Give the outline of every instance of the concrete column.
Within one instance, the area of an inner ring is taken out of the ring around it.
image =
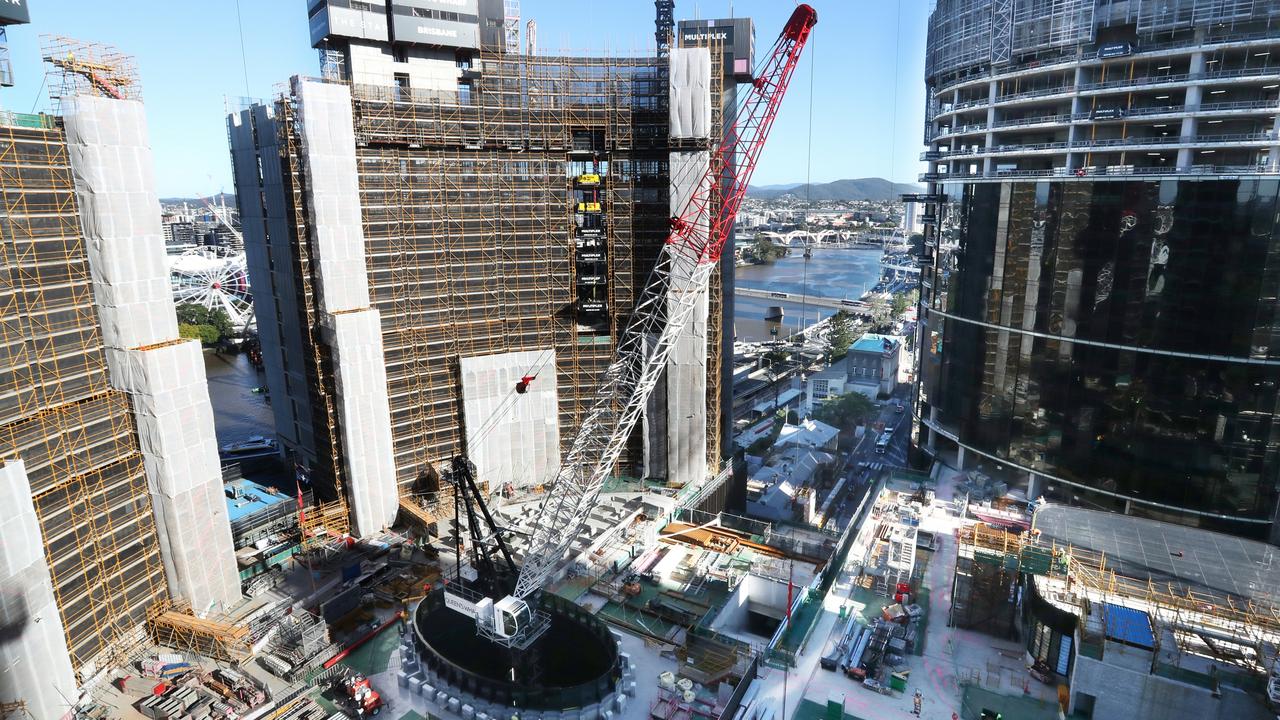
[[[1269,156],[1267,166],[1272,171],[1280,170],[1280,144],[1276,144],[1269,147]],[[1273,124],[1272,132],[1277,139],[1280,139],[1280,115],[1278,115],[1276,120]]]
[[[307,180],[306,201],[314,219],[313,238],[322,335],[332,352],[343,447],[342,462],[347,474],[345,488],[350,504],[354,534],[362,538],[392,525],[398,512],[398,498],[384,354],[379,311],[371,307],[364,234],[361,219],[351,97],[347,86],[294,78],[294,91],[298,99],[304,168]]]
[[[958,470],[964,470],[966,463],[966,448],[962,445],[957,445],[957,460]]]
[[[671,287],[674,302],[678,293],[698,292],[693,314],[685,328],[674,342],[666,370],[666,423],[665,430],[667,481],[682,484],[702,482],[708,475],[706,394],[708,297],[706,289]],[[673,138],[690,139],[709,146],[711,139],[710,55],[708,48],[680,48],[671,50],[669,81],[671,133]],[[710,163],[710,154],[706,149],[670,153],[669,193],[671,216],[679,215],[693,196],[706,189],[701,186]],[[705,215],[692,221],[705,227],[710,217]],[[688,273],[672,273],[681,277]]]
[[[15,702],[25,702],[26,718],[63,718],[69,714],[70,706],[79,695],[44,548],[43,538],[23,460],[10,458],[0,468],[0,533],[0,596],[0,667],[0,705]]]
[[[1199,107],[1203,100],[1203,84],[1194,84],[1187,87],[1184,105],[1184,109],[1189,112]],[[1183,118],[1179,132],[1181,138],[1195,138],[1198,130],[1198,120],[1193,117],[1187,116]],[[1177,163],[1177,168],[1187,168],[1194,164],[1194,156],[1195,150],[1191,148],[1182,148],[1178,150]],[[1204,73],[1206,66],[1204,52],[1196,52],[1191,56],[1190,65],[1191,74]]]
[[[138,431],[162,558],[171,595],[187,599],[197,611],[225,610],[242,598],[201,351],[198,342],[179,338],[160,221],[144,107],[139,101],[79,95],[62,99],[69,152],[112,386],[129,394]]]
[[[1034,472],[1028,473],[1028,485],[1027,496],[1028,500],[1036,500],[1043,492],[1043,478]]]

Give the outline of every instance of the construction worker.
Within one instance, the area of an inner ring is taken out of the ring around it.
[[[922,695],[920,691],[916,690],[913,697],[913,706],[912,715],[920,716],[922,712]]]

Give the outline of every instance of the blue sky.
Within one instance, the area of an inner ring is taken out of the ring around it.
[[[17,113],[48,108],[38,35],[48,33],[109,43],[137,57],[156,164],[157,186],[160,196],[194,196],[233,190],[226,142],[225,108],[242,97],[271,98],[292,74],[318,75],[318,59],[308,40],[305,0],[239,0],[244,32],[244,52],[242,56],[235,0],[129,0],[112,4],[96,0],[32,0],[32,24],[10,28],[9,43],[17,84],[0,90],[0,105]],[[923,115],[923,47],[927,4],[921,0],[815,0],[819,21],[753,180],[755,185],[805,181],[811,128],[813,182],[872,175],[913,182],[919,169]],[[522,0],[524,17],[538,20],[539,45],[545,53],[561,47],[581,53],[613,50],[641,52],[653,44],[653,3],[649,0]],[[789,0],[676,0],[676,18],[750,16],[756,21],[758,51],[770,46],[795,4]],[[814,90],[810,125],[810,82]]]

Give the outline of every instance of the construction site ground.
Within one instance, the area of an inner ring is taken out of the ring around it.
[[[846,719],[873,720],[910,715],[915,691],[922,693],[922,717],[931,720],[952,720],[953,712],[962,718],[976,718],[983,708],[1026,720],[1057,719],[1057,689],[1031,678],[1023,663],[1024,650],[1019,643],[948,627],[951,582],[957,555],[952,533],[963,521],[951,511],[954,481],[963,474],[944,466],[938,476],[937,496],[922,518],[920,530],[933,532],[939,543],[936,550],[917,552],[917,572],[923,583],[916,601],[927,610],[921,628],[924,641],[917,654],[907,656],[908,682],[906,691],[883,696],[839,672],[820,669],[819,660],[828,641],[840,626],[840,607],[866,617],[876,614],[889,601],[855,582],[859,569],[848,564],[821,603],[821,614],[789,673],[770,667],[763,672],[761,695],[782,709],[785,694],[784,720],[812,720],[825,715],[828,699],[843,694]]]

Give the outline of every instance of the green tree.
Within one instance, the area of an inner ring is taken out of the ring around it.
[[[831,319],[828,324],[825,347],[828,362],[834,362],[844,357],[850,345],[855,341],[857,336],[854,317],[847,310],[840,309]]]
[[[871,332],[880,333],[887,331],[892,326],[892,308],[889,303],[883,297],[877,296],[872,296],[868,301],[872,327]]]
[[[770,366],[779,364],[787,361],[791,358],[791,353],[783,349],[774,349],[765,353],[763,357],[768,363]]]
[[[769,238],[763,234],[756,234],[754,245],[751,248],[751,253],[758,261],[768,263],[785,256],[788,252],[786,247],[776,244]]]
[[[221,339],[221,335],[216,327],[208,324],[197,324],[179,323],[179,335],[183,338],[196,339],[200,340],[203,345],[212,345],[217,343]]]
[[[910,252],[913,256],[923,256],[924,252],[924,235],[921,233],[913,233],[910,237],[908,241],[911,249]]]
[[[235,329],[227,312],[222,308],[214,308],[208,312],[208,318],[207,323],[217,329],[220,339],[229,337],[233,334]]]
[[[876,413],[876,408],[873,402],[865,396],[857,392],[851,392],[827,400],[814,411],[815,419],[842,430],[850,430],[856,426],[858,422],[872,416]]]
[[[904,292],[894,294],[891,301],[891,306],[892,318],[899,318],[906,311],[909,306],[909,301],[908,294]]]
[[[203,325],[210,324],[209,317],[209,310],[200,304],[194,303],[183,303],[176,306],[176,311],[177,319],[180,324],[195,325]]]

